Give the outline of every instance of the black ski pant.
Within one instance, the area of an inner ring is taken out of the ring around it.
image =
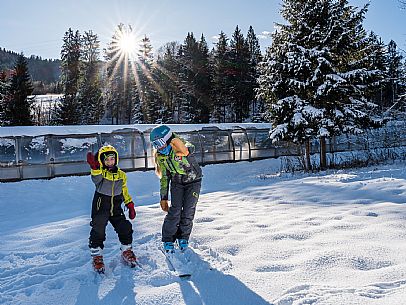
[[[133,232],[131,223],[126,219],[121,205],[123,201],[123,197],[121,195],[112,197],[95,192],[93,199],[92,205],[91,220],[90,224],[91,228],[89,240],[89,248],[104,248],[104,242],[106,238],[106,234],[105,234],[107,223],[110,222],[118,235],[119,241],[124,245],[128,245],[132,243],[132,234]]]
[[[165,218],[162,228],[162,242],[173,242],[177,239],[184,239],[189,240],[193,225],[193,221],[200,192],[201,186],[201,180],[184,185],[177,183],[171,182],[171,205]]]

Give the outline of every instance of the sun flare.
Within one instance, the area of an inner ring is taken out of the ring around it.
[[[140,42],[140,40],[130,25],[126,26],[121,23],[116,29],[111,45],[110,53],[115,54],[114,56],[117,56],[121,58],[120,60],[126,58],[126,60],[131,61],[137,60]]]
[[[118,40],[118,45],[120,49],[120,51],[126,54],[127,55],[132,55],[136,54],[137,50],[136,38],[133,34],[128,32],[124,32]]]

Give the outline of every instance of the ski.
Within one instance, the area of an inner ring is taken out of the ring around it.
[[[189,263],[185,257],[184,258],[184,253],[182,252],[178,249],[176,249],[170,252],[166,252],[165,250],[160,247],[161,252],[163,253],[166,258],[167,263],[170,270],[174,272],[177,276],[183,279],[191,278],[192,274],[192,273],[190,269]]]
[[[102,268],[97,269],[95,267],[94,270],[96,274],[101,274],[99,275],[105,274],[105,268],[104,267]]]
[[[142,269],[142,268],[139,262],[137,261],[139,260],[136,260],[132,262],[128,262],[123,259],[122,261],[124,265],[131,267],[129,268],[133,268],[137,267]]]

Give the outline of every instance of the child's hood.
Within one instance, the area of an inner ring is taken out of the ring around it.
[[[103,164],[104,156],[113,153],[115,156],[115,165],[117,165],[119,161],[119,156],[117,151],[113,146],[109,145],[104,145],[106,146],[101,147],[98,152],[98,161],[101,166],[103,166]]]

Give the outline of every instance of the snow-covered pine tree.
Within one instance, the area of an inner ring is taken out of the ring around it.
[[[179,68],[177,77],[178,88],[179,92],[177,96],[178,105],[178,119],[180,123],[193,123],[198,121],[199,112],[196,81],[197,68],[196,66],[199,50],[198,42],[196,40],[193,33],[188,33],[181,48],[179,50],[178,56]]]
[[[161,98],[162,98],[163,107],[166,111],[162,111],[162,121],[166,123],[173,123],[177,122],[177,97],[179,92],[178,89],[178,82],[177,75],[180,68],[180,64],[177,58],[179,52],[180,44],[174,41],[165,44],[164,46],[160,48],[158,52],[157,65],[157,76],[159,80],[159,84],[162,90]]]
[[[104,51],[104,58],[106,62],[105,80],[104,93],[103,91],[104,103],[106,106],[105,113],[105,117],[111,119],[111,124],[119,124],[120,118],[120,111],[119,111],[123,98],[123,86],[124,82],[122,72],[124,70],[120,55],[119,42],[118,42],[124,30],[124,24],[120,23],[116,28]]]
[[[199,42],[197,41],[193,33],[188,33],[182,46],[179,50],[177,58],[178,63],[177,84],[179,92],[177,95],[177,101],[180,102],[178,109],[180,109],[179,116],[180,122],[187,123],[201,123],[209,121],[210,95],[210,78],[209,57],[207,44],[203,33]]]
[[[383,112],[384,94],[388,81],[387,68],[387,50],[386,46],[380,37],[378,37],[375,33],[371,32],[369,35],[369,44],[371,47],[371,52],[368,58],[369,64],[369,68],[381,71],[381,75],[377,75],[376,81],[372,81],[372,82],[368,84],[367,95],[373,102],[379,106],[381,114]]]
[[[81,116],[81,124],[98,124],[104,112],[104,107],[102,97],[99,68],[99,53],[100,55],[99,46],[100,44],[97,35],[90,31],[84,33],[82,37],[81,68],[81,77],[79,82],[79,86],[77,98]]]
[[[391,40],[388,45],[387,58],[387,71],[388,79],[386,87],[384,92],[384,102],[383,107],[386,111],[390,110],[391,111],[399,109],[399,107],[405,107],[399,103],[399,97],[405,93],[405,89],[404,85],[402,81],[403,75],[403,58],[399,51],[395,42]]]
[[[111,123],[120,124],[131,123],[133,116],[134,102],[136,99],[135,95],[139,93],[133,88],[135,86],[133,72],[136,68],[133,66],[136,59],[129,46],[136,43],[131,25],[126,26],[121,23],[117,26],[113,35],[104,52],[104,56],[107,63],[106,72],[106,81],[105,90],[103,94],[104,100],[106,107],[106,118],[111,118]]]
[[[250,26],[247,35],[246,41],[247,41],[250,60],[250,68],[248,76],[248,83],[250,87],[249,114],[251,122],[263,122],[264,108],[264,102],[255,98],[255,91],[258,86],[257,79],[259,75],[257,67],[262,60],[262,55],[261,53],[259,41],[256,35],[252,26]]]
[[[5,98],[6,102],[5,107],[5,121],[7,125],[14,126],[29,126],[33,125],[31,114],[31,106],[34,99],[27,97],[32,94],[33,88],[31,79],[28,70],[27,62],[23,54],[20,54],[16,61],[11,78],[7,96]]]
[[[205,38],[202,33],[199,43],[198,41],[198,52],[196,53],[195,64],[195,79],[198,111],[195,123],[209,123],[210,111],[212,104],[210,95],[211,89],[210,69],[209,60],[209,51],[207,43]]]
[[[63,97],[57,111],[57,123],[64,125],[72,125],[79,124],[81,115],[80,112],[80,108],[77,99],[78,88],[80,76],[81,41],[81,36],[78,30],[75,32],[70,28],[65,34],[63,40],[63,45],[61,51],[61,81],[63,88]]]
[[[249,47],[247,42],[246,42],[242,33],[237,25],[232,37],[230,44],[231,64],[229,68],[229,72],[232,84],[230,90],[231,99],[235,116],[232,121],[235,122],[242,122],[249,117],[249,106],[253,93],[253,83],[251,82],[250,75],[251,66],[250,65],[251,55],[249,52]]]
[[[270,134],[271,140],[291,140],[295,142],[302,143],[312,138],[327,137],[343,133],[358,133],[380,122],[370,115],[374,106],[367,98],[366,90],[371,81],[375,81],[381,72],[368,67],[371,50],[362,22],[368,5],[359,10],[349,5],[347,0],[334,0],[330,1],[320,0],[283,0],[282,15],[288,23],[280,26],[273,35],[273,42],[267,53],[264,61],[260,66],[258,98],[267,101],[270,105],[269,117],[274,126]]]
[[[221,31],[212,56],[213,66],[213,82],[212,99],[214,103],[211,115],[210,122],[214,123],[231,122],[235,116],[232,107],[230,91],[232,81],[231,79],[231,75],[233,71],[230,67],[231,58],[230,49],[228,45],[228,39],[225,33]]]
[[[140,44],[137,65],[137,80],[136,80],[139,90],[139,95],[141,103],[141,107],[143,114],[143,119],[145,123],[157,123],[159,120],[161,104],[161,100],[158,85],[155,78],[155,66],[152,45],[149,38],[145,35]]]
[[[135,85],[129,87],[128,89],[129,91],[129,95],[132,99],[131,103],[133,107],[132,110],[132,116],[131,123],[134,124],[140,124],[144,123],[144,119],[142,111],[141,102],[139,95],[139,90],[136,84],[135,77],[136,76],[132,75],[133,81],[131,82]]]
[[[0,126],[4,126],[6,123],[6,115],[5,111],[6,103],[6,99],[8,95],[9,89],[9,85],[5,71],[1,71],[0,74]]]
[[[402,75],[400,83],[402,90],[399,95],[400,110],[402,111],[403,115],[405,115],[406,113],[406,59],[404,59],[402,67]]]

